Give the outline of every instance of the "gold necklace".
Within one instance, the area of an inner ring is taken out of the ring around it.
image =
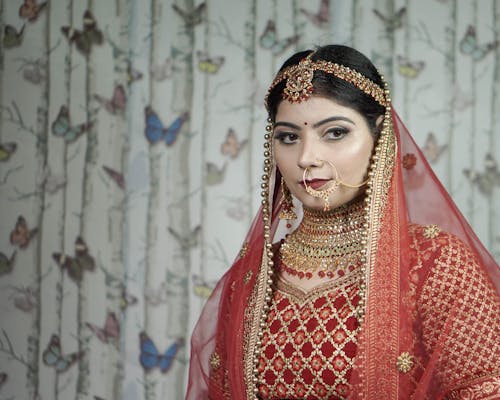
[[[316,273],[320,278],[327,277],[332,278],[341,277],[354,270],[362,264],[361,258],[364,247],[363,241],[365,228],[364,207],[363,201],[357,201],[327,212],[304,209],[304,215],[300,225],[296,230],[285,238],[280,248],[281,263],[278,268],[301,279],[311,279]]]

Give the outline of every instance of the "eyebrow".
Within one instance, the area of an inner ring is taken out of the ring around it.
[[[355,125],[355,123],[350,119],[346,117],[338,116],[333,116],[328,118],[327,118],[316,123],[312,125],[314,127],[312,128],[317,128],[327,123],[334,121],[345,121]],[[301,129],[301,127],[300,126],[290,122],[283,121],[279,121],[274,124],[275,127],[279,126],[283,126],[295,129]]]

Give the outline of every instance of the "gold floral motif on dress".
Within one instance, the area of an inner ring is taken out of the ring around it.
[[[424,231],[423,236],[428,239],[434,239],[441,231],[441,230],[437,225],[433,224],[425,227]]]
[[[246,272],[244,278],[244,284],[248,284],[248,283],[250,280],[253,274],[253,272],[249,270],[249,271]]]
[[[249,244],[250,243],[246,242],[242,245],[242,247],[239,252],[240,259],[246,256],[248,249]]]
[[[396,364],[399,371],[403,373],[405,373],[409,372],[412,368],[414,364],[413,358],[410,354],[409,352],[403,352],[398,356]]]
[[[215,350],[210,356],[209,362],[212,369],[213,370],[217,370],[220,366],[221,360],[219,355]]]

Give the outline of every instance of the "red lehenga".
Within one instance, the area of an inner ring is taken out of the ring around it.
[[[311,361],[309,370],[318,365],[324,375],[316,392],[307,399],[340,398],[371,400],[378,399],[500,399],[500,269],[492,257],[482,245],[440,183],[397,115],[393,112],[393,135],[381,153],[370,208],[370,221],[365,294],[365,315],[355,340],[345,341],[345,358],[329,361],[329,366]],[[254,316],[265,300],[258,289],[263,286],[264,248],[262,215],[259,211],[236,261],[220,281],[206,305],[192,336],[190,368],[187,399],[252,399],[266,396],[266,389],[262,387],[262,378],[269,370],[267,383],[271,385],[283,358],[291,351],[290,347],[273,346],[256,369],[252,361],[252,347],[266,348],[269,343],[269,333],[273,331],[275,341],[279,340],[281,327],[269,325],[259,334],[259,322]],[[318,308],[314,311],[319,319],[322,307],[326,304],[334,308],[335,299],[326,297],[343,291],[342,297],[356,301],[355,280],[349,284],[316,294]],[[286,312],[294,301],[292,292],[277,282],[268,322],[275,312]],[[281,205],[279,191],[272,188],[272,233],[276,241],[280,238],[277,216]],[[335,385],[338,397],[322,397],[319,393],[329,393],[327,385]],[[299,387],[292,397],[286,391],[283,398],[300,398]],[[336,367],[343,371],[332,378],[331,372]],[[279,177],[275,176],[271,182],[276,188]]]

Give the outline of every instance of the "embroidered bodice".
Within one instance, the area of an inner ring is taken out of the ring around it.
[[[355,310],[359,300],[359,287],[360,275],[355,272],[345,277],[317,287],[307,293],[283,280],[278,279],[262,341],[259,369],[260,380],[259,392],[262,399],[345,399],[349,391],[349,380],[357,347],[357,333],[359,325]]]

